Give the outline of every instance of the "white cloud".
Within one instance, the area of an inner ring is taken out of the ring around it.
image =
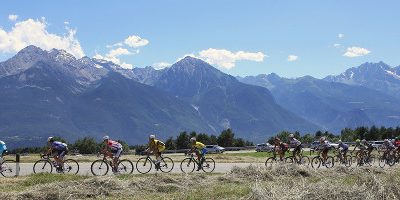
[[[64,21],[64,25],[69,25],[71,23],[68,21]]]
[[[349,47],[343,55],[343,56],[350,57],[357,57],[366,55],[370,53],[370,51],[368,49],[360,47]]]
[[[85,55],[81,46],[79,42],[75,36],[77,31],[72,29],[67,29],[67,34],[63,35],[59,35],[47,32],[47,24],[44,17],[40,20],[36,20],[30,19],[16,23],[9,32],[1,28],[0,29],[0,52],[7,53],[15,53],[26,47],[30,45],[34,45],[46,50],[50,50],[53,48],[59,49],[63,49],[75,56],[79,58]]]
[[[334,46],[333,47],[337,48],[341,47],[341,44],[336,43],[332,45]]]
[[[112,49],[104,56],[97,54],[94,57],[94,58],[99,59],[110,61],[116,64],[121,66],[123,68],[128,69],[132,69],[133,67],[133,65],[121,61],[119,57],[122,55],[131,55],[136,54],[140,51],[138,50],[132,52],[127,49],[123,48],[118,48],[116,49]]]
[[[117,43],[110,45],[106,45],[107,48],[120,47],[124,46],[123,45],[120,41],[119,43]]]
[[[298,58],[298,56],[294,55],[289,55],[287,59],[289,62],[292,62],[297,60]]]
[[[343,33],[339,33],[337,37],[340,39],[344,38],[344,34]]]
[[[137,47],[146,46],[149,42],[149,41],[138,36],[132,35],[130,36],[124,40],[124,43],[130,47],[137,48]]]
[[[172,66],[172,64],[165,62],[158,62],[160,63],[155,63],[153,64],[153,68],[158,69],[164,69],[164,68]]]
[[[8,14],[8,18],[10,21],[14,21],[13,22],[17,20],[18,16],[19,15],[11,14],[9,16]]]
[[[258,62],[263,62],[264,58],[266,55],[261,52],[256,52],[256,53],[240,51],[236,52],[232,52],[228,50],[224,49],[218,49],[208,48],[210,49],[200,51],[198,57],[205,60],[207,62],[211,64],[214,64],[218,66],[223,68],[230,69],[234,67],[237,61],[242,60],[246,60]]]

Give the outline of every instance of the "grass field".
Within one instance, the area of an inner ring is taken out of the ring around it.
[[[330,199],[375,199],[400,199],[400,173],[397,168],[392,168],[383,170],[379,168],[345,168],[339,167],[332,169],[323,169],[315,170],[308,168],[303,168],[296,165],[282,165],[270,169],[251,166],[246,168],[235,168],[225,174],[160,174],[96,177],[49,174],[39,174],[23,177],[9,179],[0,177],[0,199],[14,200],[21,199],[137,199],[143,200],[152,199]]]

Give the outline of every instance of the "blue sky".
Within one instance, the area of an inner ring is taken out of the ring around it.
[[[45,48],[66,46],[77,55],[95,56],[115,61],[127,66],[142,67],[156,64],[160,67],[167,66],[185,55],[191,54],[210,62],[224,72],[234,75],[252,75],[274,72],[285,77],[297,77],[307,75],[322,77],[332,74],[338,74],[350,67],[357,66],[365,62],[374,62],[383,61],[393,66],[400,65],[399,47],[400,43],[400,11],[400,1],[348,1],[343,0],[329,1],[287,1],[283,0],[243,1],[221,0],[215,1],[179,1],[175,0],[155,1],[93,1],[89,0],[81,1],[72,0],[66,1],[36,1],[0,0],[0,61],[4,60],[12,56],[23,44],[32,43],[41,45]],[[11,32],[16,23],[20,23],[19,31]],[[124,42],[129,36],[133,36],[130,41]],[[53,38],[55,42],[50,42],[49,38]],[[45,35],[36,34],[44,31]]]

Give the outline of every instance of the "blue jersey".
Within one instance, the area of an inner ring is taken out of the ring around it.
[[[6,144],[2,141],[0,139],[0,157],[3,153],[3,152],[7,150]]]
[[[344,143],[340,143],[338,146],[338,147],[343,149],[344,150],[348,150],[349,146],[348,145]]]
[[[51,148],[55,150],[66,150],[67,146],[67,144],[57,141],[56,141],[52,143],[51,144]]]

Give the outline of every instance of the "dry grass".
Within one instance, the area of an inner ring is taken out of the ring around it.
[[[203,173],[186,175],[182,174],[163,174],[93,177],[41,174],[11,179],[0,178],[0,199],[84,199],[202,199],[319,199],[361,199],[400,199],[400,173],[394,168],[383,170],[379,168],[349,168],[337,167],[333,169],[323,169],[315,170],[294,165],[281,165],[274,168],[269,168],[252,166],[245,168],[233,168],[229,173],[208,175]]]

